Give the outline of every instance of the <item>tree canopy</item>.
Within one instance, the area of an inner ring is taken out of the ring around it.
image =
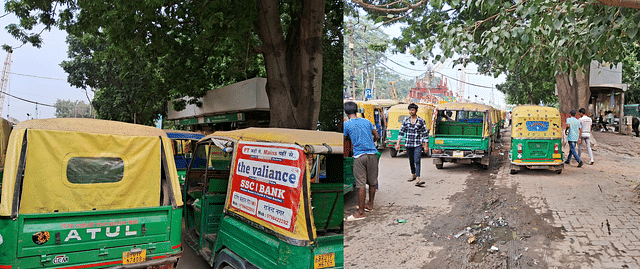
[[[604,5],[596,1],[554,1],[550,0],[508,1],[453,0],[415,1],[367,1],[353,0],[369,11],[370,16],[389,23],[404,22],[409,25],[403,29],[403,35],[393,41],[397,49],[403,52],[408,51],[418,57],[440,60],[457,55],[463,62],[465,58],[472,62],[487,63],[488,70],[496,76],[508,72],[519,72],[523,77],[547,68],[553,70],[557,80],[576,79],[576,71],[582,72],[593,61],[618,63],[624,59],[623,44],[638,42],[636,36],[640,22],[640,14],[638,10],[622,7]],[[435,46],[441,48],[441,53],[432,53]],[[566,85],[577,85],[567,81]],[[563,77],[557,77],[560,73]]]
[[[272,126],[313,129],[318,125],[323,75],[322,45],[336,46],[335,42],[341,42],[341,32],[334,22],[331,30],[323,31],[327,24],[324,18],[332,15],[331,11],[339,9],[340,0],[321,2],[308,0],[224,1],[144,1],[46,1],[24,0],[5,3],[6,10],[20,17],[20,24],[7,26],[10,33],[23,42],[39,47],[42,41],[38,33],[31,33],[35,25],[42,24],[47,28],[60,27],[83,42],[87,46],[100,45],[100,51],[88,50],[82,54],[95,54],[90,59],[102,65],[111,61],[114,76],[109,80],[90,80],[91,76],[77,74],[70,74],[70,83],[92,87],[92,83],[112,94],[119,95],[132,90],[140,94],[134,98],[154,99],[158,101],[189,96],[192,103],[211,89],[258,76],[268,77],[267,92],[271,106]],[[116,98],[108,102],[131,102],[130,96],[113,97],[96,93],[96,98]],[[182,108],[187,104],[180,102],[173,104],[176,109]],[[323,34],[327,35],[332,42],[323,42]],[[159,107],[159,104],[147,104],[145,110],[151,107]],[[129,83],[116,85],[117,81]],[[96,102],[96,110],[101,106]],[[112,114],[113,119],[120,117]]]
[[[56,110],[55,115],[56,118],[89,118],[93,117],[91,107],[83,101],[77,101],[65,100],[57,99],[54,106]]]

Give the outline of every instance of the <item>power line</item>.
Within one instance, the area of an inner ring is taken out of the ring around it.
[[[67,81],[64,79],[55,78],[45,77],[38,76],[23,74],[9,72],[9,74],[11,74],[23,76],[39,78],[45,79],[58,80],[63,81]]]
[[[55,106],[47,104],[37,102],[29,100],[12,95],[4,92],[0,92],[0,94],[4,94],[17,99],[23,101],[36,104],[37,106],[38,104],[41,105],[51,107],[55,107]]]

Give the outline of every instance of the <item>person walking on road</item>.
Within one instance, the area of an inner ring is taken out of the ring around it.
[[[571,117],[566,120],[567,126],[564,132],[568,131],[567,140],[570,147],[570,152],[566,161],[565,160],[565,164],[570,164],[572,154],[578,162],[578,167],[582,167],[583,163],[576,151],[576,144],[580,142],[580,135],[582,132],[581,124],[579,120],[575,118],[576,113],[575,110],[571,110],[570,113]]]
[[[418,180],[414,185],[422,187],[426,182],[420,180],[421,160],[422,152],[428,150],[426,145],[428,137],[425,120],[417,116],[418,106],[412,102],[408,107],[410,116],[404,119],[396,143],[395,148],[398,152],[400,148],[400,142],[404,136],[405,140],[405,147],[409,160],[412,177],[407,181],[411,181]]]
[[[581,124],[581,137],[582,143],[578,142],[578,156],[581,156],[582,146],[585,143],[590,159],[589,165],[594,165],[594,160],[592,151],[591,146],[591,133],[592,119],[586,115],[586,110],[580,107],[579,112],[582,116],[579,120]]]
[[[356,188],[358,192],[358,212],[348,217],[347,220],[357,220],[366,218],[365,211],[372,211],[373,207],[378,175],[378,164],[377,151],[375,143],[380,137],[375,127],[369,120],[356,117],[357,108],[357,104],[350,101],[344,103],[344,110],[347,115],[348,120],[343,123],[343,132],[345,141],[351,140],[353,147],[353,155],[354,159],[353,168],[354,176],[356,180]],[[365,207],[366,193],[366,185],[369,185],[369,200]]]

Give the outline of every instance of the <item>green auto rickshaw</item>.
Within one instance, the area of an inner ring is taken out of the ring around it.
[[[182,254],[181,233],[182,200],[176,171],[171,152],[171,142],[163,131],[154,127],[95,119],[67,119],[24,120],[14,127],[9,138],[5,162],[0,203],[0,268],[174,268]]]
[[[434,112],[433,119],[429,136],[429,145],[434,163],[437,169],[442,169],[444,162],[461,163],[481,163],[484,169],[488,169],[491,162],[491,154],[494,142],[497,138],[497,116],[493,107],[481,104],[456,102],[440,104]]]
[[[563,160],[561,118],[559,111],[555,108],[531,105],[523,105],[513,108],[512,113],[511,148],[509,155],[511,163],[510,170],[510,174],[515,174],[525,167],[531,169],[548,169],[553,170],[560,174],[564,166]]]
[[[215,269],[224,268],[242,269],[247,268],[343,268],[343,193],[344,185],[343,166],[343,137],[341,133],[273,128],[250,128],[232,131],[218,131],[198,141],[193,160],[187,172],[184,192],[186,196],[184,220],[189,245]],[[225,161],[227,165],[216,163]]]
[[[389,108],[388,115],[388,121],[387,134],[385,138],[385,146],[389,148],[390,156],[392,157],[396,157],[398,153],[406,151],[404,138],[404,136],[400,142],[400,151],[396,151],[395,146],[403,121],[410,116],[408,108],[408,104],[398,104]],[[428,133],[431,125],[432,117],[434,106],[430,104],[417,104],[418,108],[417,115],[423,119],[424,119]]]

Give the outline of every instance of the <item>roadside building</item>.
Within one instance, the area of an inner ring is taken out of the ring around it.
[[[250,79],[208,91],[204,97],[198,99],[198,104],[188,104],[184,110],[178,111],[174,110],[170,101],[168,104],[168,120],[174,121],[175,125],[188,125],[190,131],[201,133],[206,135],[218,130],[230,130],[241,129],[251,127],[268,127],[270,118],[268,98],[266,92],[266,78],[253,78]]]

